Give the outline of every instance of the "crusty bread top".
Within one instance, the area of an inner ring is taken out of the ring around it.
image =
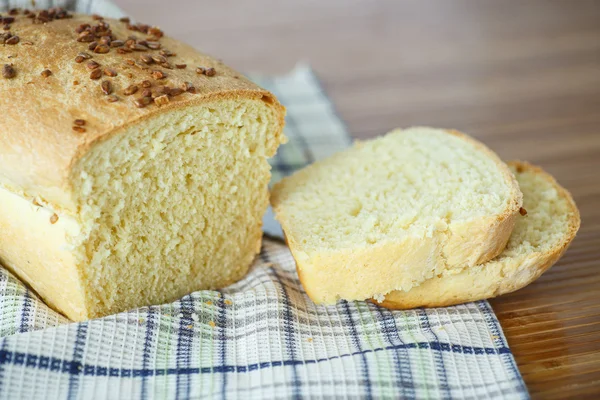
[[[32,18],[20,12],[10,26],[10,35],[18,37],[18,43],[0,45],[0,119],[0,185],[13,191],[32,196],[38,195],[59,204],[63,201],[70,167],[93,143],[143,119],[164,111],[222,99],[262,99],[276,109],[283,127],[284,109],[272,94],[260,88],[218,60],[205,55],[178,41],[162,35],[160,30],[116,20],[80,15],[60,19],[52,18],[53,14],[44,13]],[[169,101],[160,106],[152,102],[144,108],[138,108],[134,101],[141,98],[143,89],[141,83],[146,80],[151,81],[153,93],[162,85],[178,89],[187,82],[195,89],[173,96],[167,96]],[[76,31],[83,24],[89,24],[98,33],[92,39],[100,44],[101,36],[110,36],[114,40],[127,41],[132,34],[138,42],[114,43],[107,53],[97,53],[89,49],[90,41],[77,41],[81,34]],[[112,69],[117,75],[110,71],[103,72],[99,79],[91,79],[88,62],[98,62],[100,70]],[[102,92],[102,83],[110,82],[111,90],[117,101]],[[197,67],[214,68],[214,76],[198,73]],[[142,55],[154,55],[161,64],[154,61],[148,64],[141,60]],[[130,85],[138,85],[138,91],[130,96],[123,93]],[[76,57],[83,51],[93,57],[76,63]],[[166,50],[174,54],[166,57],[169,66],[158,57]],[[151,47],[158,47],[152,42],[158,42],[161,49],[151,49],[145,46],[143,41],[150,41]],[[159,80],[151,74],[159,70],[167,76]],[[130,46],[136,46],[141,50],[123,54]],[[75,120],[85,120],[85,126],[76,127]],[[0,43],[8,42],[6,37],[0,37]],[[176,64],[187,66],[180,69]]]

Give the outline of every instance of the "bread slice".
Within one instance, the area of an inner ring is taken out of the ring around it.
[[[382,305],[394,309],[405,309],[419,307],[439,307],[452,305],[494,297],[520,289],[535,280],[561,257],[575,236],[580,226],[580,218],[578,210],[570,194],[556,182],[554,178],[538,167],[522,162],[512,162],[508,164],[514,172],[523,193],[524,208],[528,214],[518,218],[513,232],[506,248],[499,256],[488,262],[471,268],[467,268],[456,274],[443,274],[426,281],[408,291],[395,291],[386,295]]]
[[[73,320],[85,320],[142,306],[173,301],[195,290],[220,288],[243,277],[261,246],[261,218],[268,204],[269,158],[283,140],[284,109],[274,96],[218,61],[152,28],[152,39],[148,38],[149,27],[108,19],[100,20],[81,15],[34,24],[25,15],[17,15],[10,32],[34,44],[9,46],[16,75],[0,82],[0,262],[36,290],[47,303]],[[88,50],[92,39],[104,47],[97,51]],[[112,46],[101,44],[108,39]],[[138,37],[137,45],[130,35]]]
[[[458,271],[492,259],[503,250],[513,228],[522,200],[522,195],[512,173],[499,158],[482,144],[456,131],[421,127],[394,131],[381,138],[357,144],[352,148],[305,168],[277,184],[272,191],[271,202],[296,261],[299,275],[309,296],[317,303],[335,303],[338,299],[362,300],[374,297],[382,299],[385,294],[395,290],[408,290],[433,277],[447,271]]]

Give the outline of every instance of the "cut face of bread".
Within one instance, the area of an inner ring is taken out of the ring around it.
[[[242,277],[260,248],[262,217],[268,203],[267,185],[271,176],[267,158],[273,155],[281,139],[278,111],[261,100],[226,100],[164,112],[112,135],[93,145],[74,165],[70,174],[73,198],[78,210],[76,215],[58,212],[54,221],[51,205],[40,207],[3,189],[0,199],[12,213],[3,216],[3,241],[11,241],[6,232],[38,249],[24,256],[23,245],[6,246],[2,253],[4,263],[20,276],[25,278],[48,303],[75,320],[97,317],[143,305],[169,302],[195,290],[220,288]]]
[[[522,201],[522,195],[512,174],[496,155],[480,143],[458,132],[429,128],[412,128],[392,132],[381,138],[357,144],[352,148],[308,167],[285,179],[274,187],[271,202],[297,263],[299,275],[309,296],[317,303],[333,303],[339,299],[358,300],[381,296],[394,290],[408,290],[422,282],[446,271],[459,270],[487,261],[500,253],[508,240]]]
[[[506,249],[496,258],[488,262],[471,268],[467,268],[456,274],[444,274],[426,281],[408,291],[396,291],[386,295],[382,305],[389,308],[402,309],[421,307],[439,307],[490,298],[517,290],[531,283],[556,262],[563,254],[575,236],[580,224],[579,212],[570,194],[549,175],[539,168],[523,162],[508,163],[515,174],[523,193],[523,206],[527,214],[518,218]]]
[[[82,233],[73,239],[75,263],[84,266],[80,271],[82,281],[89,283],[84,289],[88,309],[107,312],[134,307],[138,304],[152,304],[176,299],[194,290],[220,288],[242,277],[260,248],[262,217],[268,203],[267,185],[270,177],[270,168],[265,158],[272,156],[278,144],[273,129],[277,125],[277,117],[265,103],[253,101],[225,101],[214,104],[164,114],[121,135],[115,136],[96,146],[79,161],[71,174],[80,207]]]

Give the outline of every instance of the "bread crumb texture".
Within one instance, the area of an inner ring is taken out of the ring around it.
[[[517,290],[531,283],[560,258],[573,239],[580,225],[579,211],[569,193],[559,185],[551,176],[535,166],[520,162],[513,162],[509,164],[517,179],[524,196],[523,200],[527,215],[518,217],[514,230],[504,251],[496,258],[486,263],[470,268],[465,269],[456,274],[442,274],[424,282],[408,291],[396,291],[386,295],[383,306],[400,309],[427,306],[445,306],[489,298]]]
[[[339,299],[361,300],[375,296],[381,298],[392,290],[406,290],[447,270],[459,270],[493,258],[504,248],[522,201],[521,193],[511,173],[495,154],[478,142],[457,132],[430,128],[412,128],[404,130],[397,130],[375,140],[357,143],[354,147],[304,169],[275,186],[271,201],[297,262],[299,274],[309,295],[318,303],[332,303]]]
[[[94,316],[131,308],[141,304],[153,304],[174,300],[194,290],[221,288],[243,276],[260,247],[262,216],[268,201],[267,184],[270,177],[270,168],[266,160],[275,150],[273,127],[277,126],[275,114],[261,102],[227,101],[212,105],[162,114],[148,123],[138,125],[96,146],[82,158],[73,171],[72,177],[80,213],[83,234],[72,238],[81,279],[85,283],[86,307]]]

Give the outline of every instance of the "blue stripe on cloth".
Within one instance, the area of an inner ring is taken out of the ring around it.
[[[300,164],[296,164],[288,163],[281,157],[280,153],[277,153],[274,158],[270,160],[271,167],[285,176],[289,175],[293,172],[305,166],[305,163]]]
[[[375,306],[375,310],[378,316],[377,321],[381,324],[381,328],[380,332],[383,333],[383,337],[390,345],[394,345],[390,334],[389,324],[382,311],[380,307]],[[397,351],[393,351],[393,368],[396,379],[396,387],[404,389],[403,388],[402,376],[401,371],[401,360]]]
[[[220,350],[220,361],[221,365],[226,365],[227,344],[226,327],[227,329],[226,306],[223,292],[219,292],[220,296],[217,303],[219,312],[217,323],[219,328]],[[221,397],[224,400],[226,399],[227,378],[228,374],[222,374]]]
[[[443,358],[443,353],[439,352],[434,353],[435,366],[437,374],[439,378],[439,387],[443,392],[443,398],[451,398],[451,395],[448,383],[445,364]],[[437,335],[431,328],[428,316],[424,309],[416,309],[419,315],[421,323],[421,327],[423,328],[424,332],[430,334],[435,339],[433,343],[440,343]]]
[[[88,324],[84,322],[77,325],[76,335],[73,352],[72,361],[67,363],[63,362],[61,372],[65,373],[66,371],[70,376],[68,390],[67,399],[75,399],[77,395],[77,391],[79,383],[79,376],[84,372],[83,367],[81,362],[87,333]],[[26,366],[30,364],[28,359]]]
[[[369,366],[367,361],[366,356],[367,351],[363,351],[359,335],[354,322],[352,314],[350,310],[349,304],[346,300],[342,300],[341,304],[348,321],[349,326],[351,335],[351,339],[358,351],[361,356],[362,372],[362,378],[366,383],[365,387],[367,399],[372,399],[372,391],[370,379]]]
[[[0,362],[0,389],[2,389],[2,386],[4,382],[5,377],[4,376],[4,367],[5,363]],[[2,337],[4,338],[0,338],[1,343],[0,346],[0,356],[6,352],[6,338]]]
[[[142,358],[142,368],[147,370],[151,354],[152,346],[152,339],[154,334],[154,330],[156,326],[154,321],[154,317],[156,314],[156,306],[149,306],[147,314],[146,325],[146,329],[143,349]],[[144,400],[148,398],[147,387],[147,376],[142,376],[141,391],[141,399]]]
[[[412,372],[410,368],[408,352],[406,348],[399,348],[394,351],[395,370],[398,370],[399,378],[398,387],[401,387],[403,391],[402,396],[404,398],[415,398],[415,390],[412,376]],[[378,306],[376,308],[383,325],[382,330],[387,341],[393,346],[399,343],[404,344],[399,334],[393,315],[388,309]]]
[[[24,333],[28,331],[29,319],[29,315],[32,303],[32,299],[31,298],[29,289],[26,289],[24,297],[23,302],[21,317],[18,330],[19,333]]]
[[[290,358],[292,369],[292,394],[294,399],[298,399],[302,398],[300,391],[301,384],[296,366],[296,362],[295,333],[292,318],[291,308],[287,286],[283,283],[281,278],[274,267],[270,268],[280,287],[283,295],[284,311],[283,313],[285,342],[288,355]],[[260,255],[265,263],[271,263],[266,250],[262,247]],[[303,364],[303,361],[299,361],[298,364]]]
[[[3,382],[4,384],[4,364],[0,362],[0,390],[2,387]],[[0,354],[1,354],[7,350],[5,350],[6,346],[6,339],[3,334],[3,336],[0,340],[1,341],[0,348]],[[9,284],[8,283],[8,275],[4,274],[0,274],[0,280],[3,284],[2,286]]]
[[[193,328],[194,322],[192,318],[193,308],[193,299],[189,294],[180,299],[181,310],[180,311],[182,315],[180,319],[177,341],[176,354],[176,365],[177,369],[185,369],[189,368],[191,357],[191,351],[194,333]],[[176,399],[188,399],[190,394],[190,381],[189,374],[182,375],[178,374],[176,378]]]
[[[13,365],[23,365],[29,368],[34,368],[69,374],[99,376],[123,377],[152,376],[184,374],[208,374],[215,373],[248,372],[261,369],[291,365],[314,364],[348,357],[359,356],[364,357],[365,354],[382,351],[395,350],[402,348],[409,349],[417,349],[428,348],[438,352],[444,351],[465,354],[483,355],[492,354],[511,354],[510,349],[506,347],[496,348],[478,347],[454,345],[449,343],[429,342],[417,342],[408,344],[396,345],[364,350],[331,357],[305,360],[291,360],[264,362],[240,366],[230,365],[196,368],[139,369],[123,368],[110,368],[88,364],[82,365],[79,360],[70,361],[54,357],[42,356],[7,350],[0,350],[0,365],[6,364]],[[517,377],[513,379],[521,379]]]
[[[479,309],[483,311],[484,317],[489,329],[495,337],[493,343],[498,344],[502,347],[507,347],[507,344],[504,342],[501,328],[490,305],[487,301],[477,301],[476,304]],[[514,378],[519,381],[519,391],[528,394],[528,392],[514,359],[509,352],[501,355],[501,358],[509,370],[512,371]]]

